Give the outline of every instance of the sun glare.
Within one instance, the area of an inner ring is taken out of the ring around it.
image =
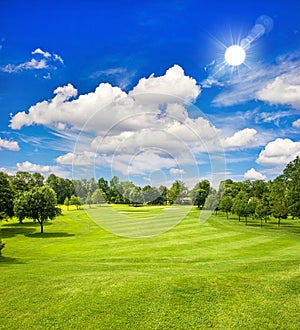
[[[246,58],[246,53],[243,47],[242,47],[238,45],[233,45],[226,48],[225,55],[225,59],[226,63],[232,66],[238,66],[244,63],[244,62]]]

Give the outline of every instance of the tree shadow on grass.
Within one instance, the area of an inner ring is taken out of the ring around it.
[[[36,231],[35,227],[26,227],[21,225],[17,226],[7,226],[5,225],[1,227],[0,233],[0,237],[3,238],[9,238],[13,237],[17,235],[27,235]]]
[[[37,232],[33,233],[29,233],[24,235],[27,237],[38,238],[55,238],[68,237],[72,237],[76,235],[72,234],[71,234],[63,232],[54,232],[50,233],[46,232],[43,233]]]
[[[23,264],[25,263],[18,260],[19,259],[9,257],[1,256],[0,257],[0,266],[4,264]]]

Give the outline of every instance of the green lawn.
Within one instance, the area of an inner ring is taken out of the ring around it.
[[[204,223],[199,222],[199,211],[193,208],[181,221],[177,221],[188,209],[166,210],[161,207],[142,207],[114,206],[114,212],[107,206],[85,210],[64,210],[64,215],[46,225],[44,235],[39,234],[39,226],[27,221],[22,225],[12,221],[1,223],[1,236],[6,245],[0,260],[1,302],[0,329],[189,329],[300,329],[300,220],[284,221],[279,229],[276,222],[267,224],[262,228],[251,220],[247,226],[233,218],[228,220],[221,216],[213,216]],[[161,218],[163,223],[158,231],[157,218]],[[156,223],[149,232],[151,218]],[[144,224],[147,226],[140,231],[135,228]],[[123,224],[126,218],[129,224],[130,230]],[[134,239],[130,237],[145,237],[147,233],[151,237]],[[99,225],[104,225],[107,230],[102,229]],[[88,212],[94,220],[89,219]]]

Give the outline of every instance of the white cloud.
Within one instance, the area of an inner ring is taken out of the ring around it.
[[[258,141],[256,137],[257,131],[254,129],[246,128],[242,130],[237,132],[235,132],[232,136],[225,138],[222,142],[224,147],[227,148],[250,148],[254,146],[257,146]]]
[[[53,54],[54,60],[58,61],[62,64],[64,64],[64,62],[62,58],[62,57],[57,54]]]
[[[190,77],[186,76],[182,68],[178,65],[174,65],[173,67],[169,68],[163,76],[155,77],[153,73],[149,78],[143,78],[139,80],[138,84],[134,88],[129,94],[139,101],[143,103],[147,103],[152,104],[153,102],[157,104],[174,103],[186,103],[194,101],[198,97],[200,93],[200,87],[196,84],[196,80]]]
[[[14,175],[16,171],[24,171],[28,172],[33,173],[37,172],[42,174],[46,177],[52,173],[53,173],[61,177],[70,177],[70,173],[69,172],[62,169],[58,166],[43,165],[31,163],[30,161],[23,161],[25,162],[17,163],[16,166],[16,170],[12,171]]]
[[[45,52],[39,48],[35,49],[32,53],[33,55],[35,54],[39,54],[47,58],[51,57],[51,54],[49,52]]]
[[[300,119],[297,120],[293,122],[293,127],[300,128]]]
[[[83,153],[79,154],[71,153],[67,153],[58,157],[55,159],[58,164],[63,165],[83,166],[93,165],[95,163],[95,159],[96,155],[94,152],[84,151]]]
[[[34,69],[38,70],[48,68],[48,65],[45,59],[38,60],[34,59],[30,59],[32,60],[25,62],[18,65],[8,64],[0,69],[4,72],[11,73],[13,73],[24,70],[30,70]]]
[[[5,149],[12,151],[19,151],[20,149],[19,144],[18,146],[18,142],[4,139],[3,140],[0,136],[0,150]]]
[[[247,171],[244,175],[244,178],[248,180],[265,180],[266,178],[266,176],[261,173],[257,171],[253,168],[251,168],[251,169]]]
[[[205,117],[191,118],[183,102],[198,97],[200,90],[194,79],[186,76],[180,67],[174,66],[161,77],[151,77],[140,81],[134,91],[143,88],[145,92],[148,87],[150,92],[168,88],[168,92],[171,96],[160,95],[149,102],[149,98],[139,98],[135,92],[126,93],[117,87],[113,87],[107,83],[102,83],[92,92],[77,96],[77,90],[70,84],[54,89],[54,98],[37,103],[30,107],[28,111],[19,112],[12,117],[10,125],[11,129],[20,129],[24,126],[41,125],[51,128],[55,135],[61,139],[76,142],[75,151],[63,149],[66,153],[56,158],[57,163],[64,166],[88,166],[101,164],[106,167],[112,164],[119,171],[123,173],[145,173],[154,169],[184,168],[185,164],[198,165],[204,154],[212,156],[213,152],[222,150],[223,147],[218,137],[223,133],[215,127]],[[236,143],[234,137],[228,138],[227,147],[245,146],[250,147],[250,142],[254,141],[255,130],[248,129],[250,133],[244,132],[242,145],[240,140]],[[181,93],[179,103],[174,102],[176,96]],[[172,76],[177,83],[171,85]]]
[[[295,109],[300,109],[300,79],[298,74],[293,72],[289,74],[284,74],[275,78],[275,79],[267,84],[264,88],[260,90],[257,94],[258,99],[263,100],[261,101],[266,101],[272,104],[287,104],[292,105]]]
[[[265,147],[260,153],[258,158],[256,162],[259,164],[266,166],[272,166],[285,165],[291,161],[296,158],[296,156],[300,155],[300,142],[295,142],[288,138],[284,139],[278,137],[277,139],[268,143]]]
[[[174,176],[179,175],[185,174],[185,171],[182,169],[175,168],[171,168],[169,171],[170,174]]]
[[[260,91],[265,89],[267,85],[273,82],[276,78],[281,76],[292,81],[297,77],[296,73],[300,71],[300,52],[295,52],[295,53],[279,56],[276,60],[276,65],[269,65],[260,63],[256,64],[252,64],[250,68],[245,66],[239,70],[239,74],[232,77],[226,81],[218,81],[217,83],[223,83],[224,87],[221,93],[217,95],[213,101],[214,106],[229,106],[243,103],[249,100],[256,99],[260,96]],[[292,91],[289,91],[284,97],[291,98]],[[296,86],[300,83],[298,79],[296,84],[293,82]],[[298,100],[297,105],[298,107]]]
[[[18,163],[16,165],[17,167],[17,171],[21,171],[34,172],[46,173],[51,172],[51,167],[47,165],[42,165],[34,164],[28,161],[24,161],[26,162]]]
[[[54,62],[60,61],[63,65],[63,61],[61,57],[56,54],[51,54],[42,50],[39,47],[32,52],[33,55],[42,55],[43,57],[42,59],[38,59],[34,58],[25,62],[21,63],[17,65],[13,64],[8,64],[0,68],[1,71],[8,73],[14,73],[26,70],[40,70],[52,67],[55,68],[55,66],[53,66]]]

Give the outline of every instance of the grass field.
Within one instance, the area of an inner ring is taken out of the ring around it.
[[[180,208],[169,213],[169,220],[161,208],[117,206],[114,221],[120,216],[126,216],[132,225],[132,221],[161,214],[165,222],[170,221],[173,227],[157,236],[144,239],[134,239],[114,234],[101,228],[96,224],[112,216],[110,206],[87,210],[100,218],[92,221],[84,210],[64,210],[64,215],[46,225],[44,235],[39,234],[39,226],[26,221],[23,225],[13,221],[1,223],[1,236],[6,245],[0,260],[1,302],[0,329],[200,329],[300,329],[300,220],[284,221],[279,229],[275,221],[260,227],[258,222],[249,221],[249,225],[221,216],[212,216],[204,223],[199,223],[199,211],[193,208],[177,225],[172,223],[173,212],[181,212]]]

